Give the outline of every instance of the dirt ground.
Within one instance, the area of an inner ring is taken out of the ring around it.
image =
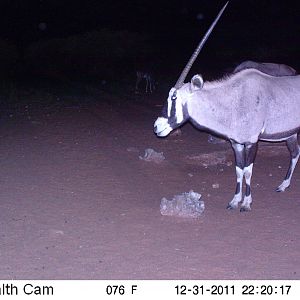
[[[252,183],[253,201],[251,212],[227,211],[226,206],[233,196],[236,181],[232,154],[228,144],[214,145],[207,143],[207,134],[197,131],[187,123],[182,129],[182,134],[160,139],[153,134],[153,123],[159,112],[166,95],[158,95],[120,98],[98,93],[90,101],[69,105],[40,105],[30,104],[30,94],[26,95],[28,104],[15,111],[3,113],[0,126],[0,196],[0,279],[300,279],[300,168],[296,169],[291,187],[284,193],[274,192],[285,175],[289,161],[289,155],[283,144],[273,145],[261,143],[255,165]],[[192,190],[201,193],[206,209],[200,218],[193,219],[165,216],[160,215],[160,202],[163,197],[170,199],[174,196]],[[167,158],[160,164],[139,159],[148,147],[160,152]],[[226,159],[215,162],[213,158],[222,156]],[[205,152],[208,163],[201,160]]]

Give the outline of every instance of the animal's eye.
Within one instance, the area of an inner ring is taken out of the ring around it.
[[[172,101],[176,101],[177,100],[177,96],[176,95],[172,95],[171,99]]]

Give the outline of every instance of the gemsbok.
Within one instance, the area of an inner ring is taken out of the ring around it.
[[[235,209],[242,202],[240,211],[250,211],[252,202],[251,189],[251,180],[253,165],[259,140],[275,142],[285,141],[291,156],[290,163],[287,174],[282,183],[278,186],[277,191],[282,192],[290,185],[291,178],[299,157],[300,152],[297,140],[297,135],[300,129],[300,76],[289,76],[277,77],[271,76],[254,69],[246,69],[223,78],[212,82],[204,81],[201,75],[194,75],[190,83],[183,83],[192,65],[212,30],[226,7],[227,2],[201,41],[181,74],[174,87],[170,90],[168,98],[162,112],[162,116],[158,117],[154,124],[154,131],[158,137],[165,137],[173,130],[177,128],[189,120],[199,129],[205,129],[224,137],[230,141],[235,155],[237,181],[235,195],[228,205],[227,209]],[[246,188],[245,195],[242,201],[242,185],[245,176]]]

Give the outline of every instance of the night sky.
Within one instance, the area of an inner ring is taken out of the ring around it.
[[[176,59],[187,59],[215,16],[224,4],[226,0],[198,0],[150,1],[80,0],[0,0],[0,39],[14,45],[21,52],[35,42],[68,37],[96,31],[104,28],[114,31],[126,31],[147,37],[148,49],[153,49],[153,56],[161,55],[160,60],[169,65]],[[202,63],[213,65],[225,60],[235,63],[248,59],[283,62],[291,65],[296,68],[300,68],[300,6],[299,1],[281,0],[231,0],[226,10],[201,54]],[[147,58],[151,56],[151,51]]]
[[[179,27],[196,32],[210,21],[226,1],[214,0],[187,0],[159,1],[155,0],[147,1],[86,0],[0,0],[1,14],[1,36],[7,38],[17,38],[24,36],[29,40],[39,39],[43,36],[63,36],[95,29],[103,27],[115,29],[123,29],[158,34],[171,34],[175,35]],[[299,1],[255,0],[231,0],[224,18],[222,26],[243,35],[252,34],[249,30],[258,29],[275,37],[274,29],[283,33],[288,33],[293,29],[299,33]],[[40,22],[47,24],[47,29],[43,31],[39,26]],[[259,36],[261,32],[256,32]]]

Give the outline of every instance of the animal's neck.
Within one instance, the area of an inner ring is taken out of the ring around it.
[[[210,130],[226,137],[229,137],[231,131],[234,124],[232,124],[232,107],[223,102],[224,98],[216,96],[212,98],[216,101],[206,101],[205,99],[206,97],[200,100],[195,99],[196,103],[192,105],[188,106],[188,113],[193,122],[200,126]]]

